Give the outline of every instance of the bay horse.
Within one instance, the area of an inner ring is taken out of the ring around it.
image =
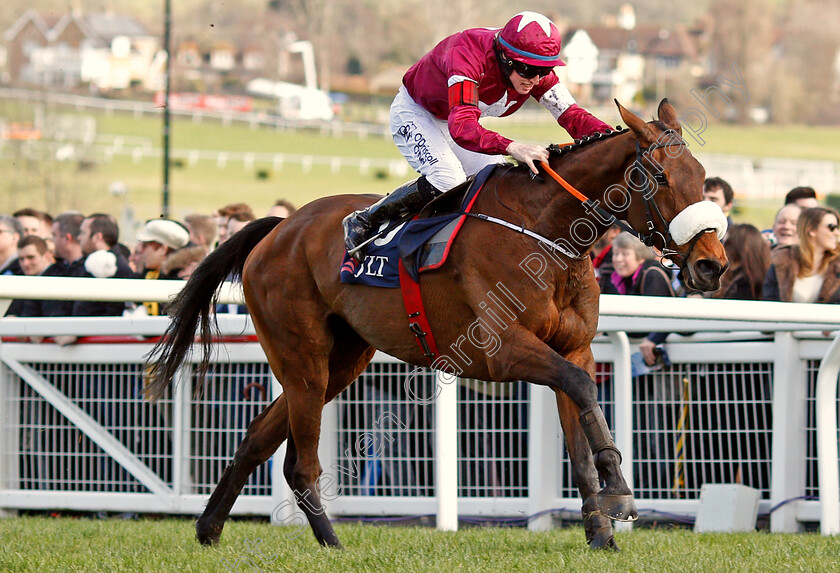
[[[548,165],[556,174],[590,196],[577,199],[553,179],[535,180],[525,166],[497,169],[486,182],[487,189],[475,200],[473,212],[498,219],[513,219],[515,231],[468,216],[444,266],[421,276],[421,290],[431,328],[440,348],[457,348],[460,376],[502,382],[522,380],[553,389],[576,484],[580,491],[586,540],[592,548],[616,548],[611,520],[634,520],[637,515],[631,491],[619,469],[621,458],[597,401],[591,345],[598,323],[599,290],[588,254],[592,244],[611,226],[612,216],[625,222],[666,258],[679,265],[687,286],[702,291],[715,290],[728,263],[720,241],[726,221],[716,204],[701,201],[705,170],[687,149],[673,105],[663,99],[656,120],[647,123],[615,101],[628,128],[552,152]],[[317,456],[323,406],[356,380],[379,349],[412,365],[430,365],[408,327],[400,291],[339,282],[343,254],[342,217],[379,199],[372,195],[339,195],[313,201],[285,219],[267,218],[255,221],[230,238],[200,264],[170,308],[171,324],[150,355],[150,398],[159,397],[194,344],[198,327],[204,353],[198,371],[205,371],[210,360],[213,303],[219,286],[232,275],[242,278],[245,300],[271,369],[284,391],[254,419],[196,524],[197,540],[206,545],[217,544],[230,511],[249,475],[287,441],[284,474],[320,545],[341,547],[323,507],[318,482],[322,470]],[[486,295],[502,282],[516,299],[515,319],[494,328],[485,318],[483,338],[494,332],[501,343],[492,349],[464,341],[464,335],[483,317]],[[565,245],[554,257],[546,244]]]

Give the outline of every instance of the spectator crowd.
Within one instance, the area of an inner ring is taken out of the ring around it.
[[[704,181],[703,198],[719,205],[727,218],[728,226],[723,242],[730,266],[722,278],[721,288],[712,293],[692,293],[685,288],[678,275],[672,275],[669,289],[661,277],[651,281],[649,270],[657,267],[654,253],[628,233],[621,233],[616,225],[595,246],[591,254],[596,275],[602,294],[632,294],[654,296],[706,296],[715,298],[827,303],[840,301],[840,289],[834,280],[840,280],[838,213],[831,207],[820,205],[815,190],[810,187],[796,187],[786,194],[784,203],[776,213],[772,227],[763,231],[748,223],[733,224],[730,214],[735,200],[732,187],[722,178],[712,177]],[[642,343],[646,361],[653,363],[652,344]],[[650,343],[662,342],[664,338],[659,334],[647,337]]]
[[[723,241],[730,264],[718,291],[702,295],[689,292],[682,284],[679,276],[657,264],[656,254],[616,226],[606,233],[591,251],[594,270],[602,293],[660,296],[708,296],[718,298],[807,302],[837,302],[840,298],[840,275],[838,213],[831,207],[820,205],[813,187],[797,187],[790,191],[775,216],[772,228],[761,231],[749,223],[733,224],[730,215],[735,199],[731,185],[719,177],[711,177],[704,182],[703,198],[719,205],[730,223]],[[211,214],[192,213],[182,220],[149,219],[136,235],[132,250],[120,242],[120,231],[116,219],[108,214],[68,212],[54,216],[28,207],[9,215],[0,215],[0,274],[111,278],[188,279],[195,268],[213,248],[257,218],[252,208],[242,202],[223,206]],[[127,313],[164,314],[166,309],[153,302],[127,303],[33,300],[15,300],[7,311],[6,316],[37,317],[77,316],[117,316]],[[663,343],[668,333],[650,333],[640,345],[646,363],[654,364],[654,349]],[[296,210],[294,206],[281,198],[265,215],[286,217]],[[218,312],[245,312],[245,308],[220,304]]]
[[[639,349],[633,356],[634,452],[640,462],[634,465],[634,482],[651,497],[681,497],[683,492],[704,483],[741,483],[766,490],[770,487],[770,438],[772,430],[771,377],[750,365],[717,363],[671,366],[666,347],[671,333],[654,332],[650,333],[628,333]],[[796,187],[790,191],[776,213],[771,229],[761,230],[749,223],[732,223],[731,213],[735,199],[732,187],[722,178],[712,177],[704,181],[703,198],[719,204],[729,223],[722,241],[730,266],[722,277],[720,289],[712,293],[694,293],[685,287],[676,271],[668,271],[656,262],[656,254],[632,235],[614,227],[592,251],[593,264],[602,293],[628,295],[703,297],[727,299],[819,303],[840,303],[840,223],[837,210],[821,204],[813,187]]]
[[[120,242],[120,230],[116,219],[109,214],[69,212],[53,215],[31,208],[22,209],[10,215],[0,215],[0,275],[154,279],[188,279],[192,272],[210,251],[257,218],[250,206],[242,202],[224,206],[211,214],[190,214],[181,221],[163,218],[147,220],[136,235],[132,249]],[[5,316],[34,317],[152,315],[165,314],[165,306],[155,302],[126,303],[54,300],[19,300],[12,301]],[[286,217],[296,210],[287,200],[279,199],[266,215]],[[224,307],[219,312],[246,312],[244,307]],[[71,337],[58,337],[55,342],[66,345],[76,341]]]

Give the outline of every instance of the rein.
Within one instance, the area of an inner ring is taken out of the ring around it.
[[[685,256],[672,249],[668,249],[667,245],[673,241],[668,225],[655,202],[651,198],[655,193],[650,184],[650,177],[644,177],[645,189],[639,188],[645,201],[648,233],[644,234],[638,232],[626,222],[607,212],[568,182],[552,169],[548,163],[543,161],[541,166],[558,184],[583,204],[586,209],[596,212],[603,221],[610,221],[636,237],[648,247],[654,247],[658,238],[662,240],[662,259],[674,257],[687,258],[700,236],[700,233],[693,239]],[[584,260],[585,255],[574,253],[551,240],[520,225],[516,225],[505,220],[479,213],[470,213],[461,211],[460,215],[466,215],[484,221],[496,224],[530,237],[571,259]],[[648,172],[641,161],[648,152],[671,145],[687,145],[681,139],[677,142],[664,144],[656,143],[643,149],[636,140],[636,158],[633,162],[648,176]],[[666,228],[665,233],[657,231],[653,218],[654,211]],[[660,184],[666,184],[663,173],[657,173],[652,177]],[[630,180],[635,183],[635,168]],[[674,130],[665,130],[664,134],[673,134]]]
[[[645,208],[647,233],[641,233],[622,220],[600,207],[597,201],[593,201],[563,178],[545,161],[540,162],[544,171],[572,196],[579,200],[587,211],[591,210],[598,214],[602,221],[608,221],[636,237],[646,246],[659,249],[661,260],[666,260],[678,266],[682,266],[676,259],[682,259],[683,263],[689,259],[692,251],[703,233],[696,233],[689,242],[688,249],[684,255],[678,251],[667,246],[672,243],[676,243],[671,234],[670,224],[662,214],[656,202],[652,200],[656,190],[652,188],[651,178],[659,185],[667,185],[663,171],[659,170],[652,174],[645,168],[643,161],[646,155],[655,150],[673,145],[678,146],[686,146],[685,141],[677,135],[677,139],[664,143],[655,143],[643,149],[636,139],[636,157],[633,164],[630,181],[633,185],[629,186],[631,192],[635,190],[643,194]],[[551,249],[560,253],[571,259],[582,260],[587,256],[572,252],[553,241],[526,228],[495,217],[484,214],[460,211],[459,214],[496,224],[530,237]],[[664,232],[657,230],[654,215],[666,227]],[[662,132],[667,135],[675,134],[674,130],[668,129]],[[533,179],[543,180],[537,176],[531,175]],[[711,227],[703,231],[715,231]]]
[[[666,143],[655,143],[644,149],[636,140],[636,157],[633,164],[640,172],[634,168],[631,174],[631,191],[638,189],[642,194],[645,206],[647,233],[641,233],[632,228],[628,223],[607,212],[559,175],[547,162],[540,162],[544,170],[563,188],[582,203],[587,211],[591,210],[595,212],[605,221],[610,221],[636,237],[648,247],[655,247],[659,249],[663,259],[670,259],[677,257],[687,260],[700,237],[699,232],[691,241],[687,252],[685,256],[675,250],[668,248],[669,243],[674,242],[668,224],[656,203],[652,200],[655,190],[651,186],[651,179],[650,174],[643,164],[644,156],[654,150],[672,145],[685,146],[685,142],[681,138],[677,141],[670,141]],[[667,183],[663,173],[659,172],[653,174],[653,178],[657,183],[663,185]],[[654,222],[654,213],[665,227],[665,232],[658,231]],[[665,130],[664,134],[669,135],[674,134],[674,130]],[[639,178],[642,178],[641,184],[636,184]],[[661,248],[655,243],[661,240]]]

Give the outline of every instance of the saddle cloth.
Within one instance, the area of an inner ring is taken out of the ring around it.
[[[445,262],[456,236],[473,205],[485,182],[496,166],[492,165],[479,172],[473,179],[433,200],[412,220],[400,223],[386,222],[379,229],[387,231],[367,246],[366,257],[362,263],[357,262],[345,253],[340,270],[340,282],[388,288],[400,288],[398,261],[402,258],[407,272],[416,282],[420,273],[441,267]]]

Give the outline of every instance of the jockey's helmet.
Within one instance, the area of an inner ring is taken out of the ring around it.
[[[525,10],[513,17],[496,35],[496,50],[504,72],[507,76],[512,69],[527,78],[546,75],[553,67],[566,65],[561,58],[561,34],[555,25],[545,15]]]

